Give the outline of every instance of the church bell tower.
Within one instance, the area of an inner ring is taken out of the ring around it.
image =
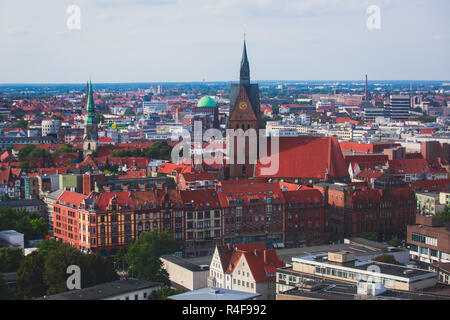
[[[245,133],[250,129],[255,129],[258,138],[260,118],[260,107],[259,88],[258,84],[250,84],[250,71],[245,38],[244,43],[242,58],[240,66],[240,80],[239,84],[231,84],[231,108],[228,122],[227,129],[237,130],[241,129]],[[255,163],[251,163],[249,152],[249,140],[246,136],[244,146],[237,146],[237,137],[229,137],[234,139],[234,161],[230,164],[229,175],[230,179],[254,177]],[[245,153],[245,163],[241,164],[237,163],[237,155]],[[257,158],[259,150],[257,146],[257,154]]]

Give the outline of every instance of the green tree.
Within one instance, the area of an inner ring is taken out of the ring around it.
[[[47,294],[54,294],[63,292],[68,290],[66,281],[68,276],[66,272],[68,266],[73,265],[79,266],[81,271],[81,287],[86,288],[101,283],[113,281],[119,278],[110,261],[103,258],[97,254],[84,254],[66,243],[55,244],[54,242],[47,242],[38,250],[42,250],[45,260],[45,264],[43,278],[48,287]]]
[[[161,289],[153,291],[149,298],[149,300],[167,300],[168,297],[174,295],[180,294],[188,291],[188,290],[180,288],[177,289],[166,286],[162,286]]]
[[[47,290],[47,286],[43,278],[45,261],[38,251],[34,251],[23,259],[21,264],[17,273],[17,290],[16,294],[17,298],[22,299],[30,299],[44,296]]]
[[[390,245],[394,247],[400,246],[399,245],[399,241],[397,237],[398,236],[392,236],[391,240],[389,242]]]
[[[53,239],[46,239],[42,241],[37,245],[37,248],[41,256],[42,256],[45,258],[49,253],[58,248],[63,244]]]
[[[359,237],[364,238],[368,240],[374,241],[378,241],[378,236],[376,232],[364,232],[359,235],[361,236]]]
[[[19,162],[18,168],[23,169],[32,169],[36,168],[36,165],[34,163],[30,163],[30,162],[25,161],[20,163]]]
[[[57,153],[73,153],[78,152],[78,149],[77,149],[71,145],[63,145],[57,149],[56,152]]]
[[[443,211],[436,214],[437,216],[441,216],[445,218],[443,219],[448,222],[449,220],[450,222],[450,207],[446,205]]]
[[[159,233],[156,229],[151,231],[141,233],[138,240],[132,243],[128,246],[125,258],[126,263],[130,266],[129,271],[137,278],[143,280],[159,282],[170,285],[167,271],[163,269],[160,257],[165,254],[172,254],[175,250],[175,242],[171,235],[167,231]]]
[[[82,288],[86,278],[83,272],[85,271],[82,253],[72,247],[68,244],[65,243],[55,249],[50,251],[45,258],[43,278],[48,287],[47,294],[49,295],[64,292],[68,290],[66,280],[67,282],[67,268],[71,265],[76,265],[80,267],[81,271]]]
[[[12,272],[16,272],[18,269],[23,258],[22,248],[0,248],[0,273]]]
[[[21,119],[17,121],[13,124],[13,128],[22,128],[20,129],[26,130],[28,127],[28,122],[25,120]]]
[[[274,115],[278,115],[280,110],[280,105],[274,105],[272,108],[272,114]]]
[[[2,195],[0,199],[0,201],[8,201],[12,200],[9,196],[9,195],[5,193],[5,194]]]
[[[9,300],[12,298],[12,294],[9,290],[3,278],[2,274],[0,274],[0,300]]]
[[[393,255],[385,254],[378,256],[372,259],[373,261],[385,263],[390,264],[399,265],[403,265],[397,261]]]
[[[132,108],[127,108],[125,112],[124,111],[124,116],[135,116],[135,113]]]

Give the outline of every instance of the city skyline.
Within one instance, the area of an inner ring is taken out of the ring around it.
[[[65,0],[57,4],[45,1],[23,5],[25,1],[17,2],[7,1],[0,4],[0,39],[5,45],[0,57],[5,62],[0,65],[0,84],[59,83],[76,84],[91,76],[96,83],[153,83],[176,82],[222,82],[237,81],[238,60],[244,31],[247,35],[248,53],[254,81],[361,81],[366,73],[371,81],[380,80],[421,81],[446,81],[450,70],[449,53],[450,47],[449,24],[444,15],[450,5],[444,1],[380,1],[373,3],[366,1],[286,1],[276,2],[267,0],[231,1],[210,1],[194,0],[186,4],[176,0],[140,1],[81,1],[77,3],[81,11],[81,30],[69,30],[65,24],[70,15],[66,12],[71,3]],[[381,30],[368,30],[366,23],[369,15],[366,10],[369,5],[379,5],[381,12]],[[420,13],[421,23],[416,22]]]

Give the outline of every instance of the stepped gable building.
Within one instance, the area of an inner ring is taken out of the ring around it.
[[[275,276],[278,268],[284,267],[285,263],[278,257],[274,249],[266,249],[265,243],[260,242],[255,243],[251,243],[231,245],[222,245],[216,247],[210,266],[209,284],[217,287],[246,292],[260,293],[262,295],[256,299],[271,300],[275,300]]]
[[[84,125],[83,146],[84,154],[84,158],[92,154],[97,151],[98,145],[98,125],[95,113],[95,110],[93,94],[92,85],[91,81],[89,81],[87,93],[86,111],[86,115]]]

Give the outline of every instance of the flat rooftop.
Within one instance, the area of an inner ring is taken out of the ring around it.
[[[134,279],[124,279],[97,285],[92,287],[91,287],[78,290],[74,290],[54,295],[42,297],[35,300],[100,300],[105,299],[116,296],[133,292],[140,290],[149,288],[154,287],[158,287],[162,285],[161,283],[151,282]]]
[[[220,288],[212,287],[207,287],[199,289],[176,295],[171,296],[167,297],[172,300],[248,300],[253,299],[261,295],[257,293],[252,293],[239,291]]]
[[[305,298],[323,300],[355,300],[360,299],[357,294],[357,283],[350,283],[332,279],[327,279],[307,274],[292,270],[292,267],[285,267],[280,269],[285,273],[302,277],[303,282],[312,281],[316,283],[316,286],[311,290],[307,288],[294,288],[281,293],[290,296],[304,297]],[[368,299],[395,300],[450,300],[450,286],[439,284],[434,287],[419,291],[404,291],[388,289],[375,297],[368,297]]]
[[[371,266],[375,266],[379,268],[381,274],[404,278],[413,279],[418,277],[425,278],[430,277],[434,277],[437,275],[436,273],[420,269],[410,268],[397,265],[383,263],[371,261],[354,259],[356,260],[340,264],[328,261],[328,253],[322,253],[300,257],[294,257],[292,261],[295,262],[306,262],[310,261],[329,265],[330,267],[335,266],[339,266],[363,271],[367,271]]]
[[[161,258],[175,264],[188,270],[193,272],[208,271],[209,269],[209,263],[204,265],[208,266],[207,268],[203,268],[199,265],[191,262],[188,260],[172,255],[165,255],[161,257]]]

